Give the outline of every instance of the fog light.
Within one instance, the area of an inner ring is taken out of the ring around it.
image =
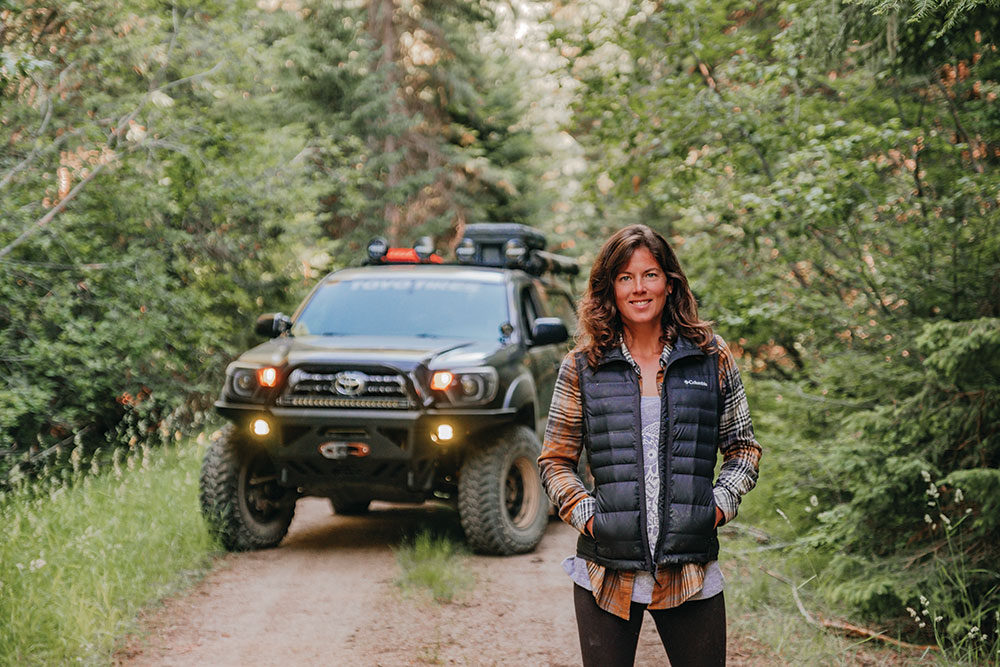
[[[441,424],[437,427],[436,434],[437,440],[442,442],[451,440],[454,436],[454,430],[452,426],[448,424]]]
[[[270,432],[271,428],[267,420],[258,417],[251,422],[251,429],[252,433],[258,436],[267,436]]]

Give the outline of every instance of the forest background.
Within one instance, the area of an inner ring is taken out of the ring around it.
[[[493,220],[529,223],[545,231],[553,248],[589,263],[602,240],[622,225],[640,221],[664,233],[677,249],[703,309],[740,357],[756,415],[768,431],[763,472],[772,480],[753,502],[778,510],[790,553],[810,563],[817,595],[858,617],[972,660],[997,659],[1000,537],[1000,155],[1000,12],[994,2],[670,1],[319,0],[0,2],[0,485],[5,490],[120,451],[171,441],[205,425],[227,362],[252,343],[252,320],[263,311],[290,310],[323,272],[358,262],[366,240],[378,234],[402,245],[428,234],[446,252],[466,223]]]

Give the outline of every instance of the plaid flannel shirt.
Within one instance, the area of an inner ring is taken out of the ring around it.
[[[541,454],[538,461],[544,486],[562,519],[581,532],[595,512],[595,502],[578,475],[577,465],[583,450],[583,421],[578,374],[573,353],[563,360],[556,382]],[[741,497],[756,485],[761,448],[754,435],[747,399],[735,358],[722,338],[717,335],[719,385],[723,408],[719,424],[719,449],[724,459],[714,486],[715,503],[724,514],[724,522],[730,521],[736,516]],[[689,563],[658,568],[650,609],[663,609],[678,606],[702,589],[706,565]],[[635,571],[610,570],[588,560],[587,568],[595,599],[600,608],[622,618],[628,619]],[[666,362],[672,349],[668,343],[661,352],[657,383],[661,392]],[[622,341],[622,351],[638,376],[641,371]]]

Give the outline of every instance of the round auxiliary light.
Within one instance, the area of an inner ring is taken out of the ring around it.
[[[455,252],[457,259],[462,263],[470,263],[474,261],[476,252],[476,246],[472,239],[466,238],[456,247]]]
[[[449,424],[441,424],[437,426],[436,435],[438,441],[450,441],[454,436],[454,428]]]
[[[504,252],[506,260],[509,265],[516,265],[522,262],[527,252],[527,248],[519,239],[509,239],[505,245]]]
[[[423,236],[417,241],[413,247],[414,250],[417,254],[420,260],[427,261],[434,252],[434,246],[433,239],[429,236]]]
[[[251,421],[251,432],[255,435],[263,437],[269,435],[271,430],[270,425],[266,419],[258,418]]]
[[[389,249],[389,243],[384,237],[376,237],[370,241],[367,247],[368,254],[371,261],[376,262],[381,261],[388,251]]]

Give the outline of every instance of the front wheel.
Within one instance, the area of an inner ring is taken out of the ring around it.
[[[525,426],[514,426],[503,430],[484,447],[470,454],[461,469],[458,486],[458,505],[460,520],[470,546],[477,552],[498,555],[508,555],[533,551],[540,541],[547,525],[549,503],[542,487],[537,467],[540,444],[534,433]]]
[[[275,547],[286,534],[294,512],[296,496],[295,490],[279,486],[277,479],[277,471],[270,457],[265,450],[243,440],[232,425],[227,425],[209,447],[204,459],[201,473],[200,496],[202,511],[212,531],[220,540],[225,548],[231,551],[241,551]]]

